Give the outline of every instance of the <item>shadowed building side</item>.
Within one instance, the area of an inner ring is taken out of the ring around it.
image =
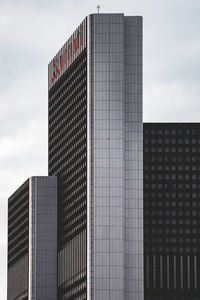
[[[8,279],[7,296],[7,300],[20,299],[28,300],[28,269],[29,271],[28,263],[29,241],[29,179],[8,199]]]
[[[200,123],[144,123],[144,228],[145,288],[145,299],[148,300],[196,300],[200,299],[200,242],[199,238],[200,212],[200,130]]]

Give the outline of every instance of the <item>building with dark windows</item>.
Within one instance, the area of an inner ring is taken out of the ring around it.
[[[143,300],[143,179],[142,104],[142,17],[126,17],[122,14],[95,14],[87,17],[76,30],[49,64],[49,175],[58,176],[58,299],[135,300]]]
[[[48,70],[49,140],[49,177],[33,177],[27,180],[8,200],[8,300],[167,300],[200,300],[200,123],[142,123],[142,17],[127,17],[122,14],[95,14],[87,16],[49,64]]]
[[[29,179],[8,199],[8,277],[7,275],[8,282],[8,286],[7,288],[8,292],[7,296],[7,300],[12,300],[19,296],[23,299],[28,299],[28,270],[29,272],[28,264],[29,242]]]
[[[29,179],[9,200],[9,246],[8,285],[8,300],[20,300],[24,299],[35,300],[65,300],[105,300],[144,300],[143,263],[143,157],[142,92],[142,17],[127,17],[122,14],[95,14],[87,16],[49,64],[48,72],[49,102],[49,177]],[[14,233],[16,225],[19,226],[17,242]],[[39,186],[43,184],[47,185],[43,191]],[[57,197],[54,196],[57,188]]]
[[[8,273],[7,300],[56,300],[57,290],[57,201],[57,177],[30,177],[8,200]]]
[[[200,299],[200,194],[200,123],[144,123],[144,234],[145,296],[145,300],[196,300]]]

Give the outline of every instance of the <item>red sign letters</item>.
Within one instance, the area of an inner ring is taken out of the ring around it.
[[[67,61],[69,62],[72,57],[73,57],[83,44],[83,25],[81,25],[74,35],[72,39],[70,44],[66,45],[66,47],[61,55],[57,57],[53,60],[53,72],[52,83],[53,83],[55,79],[59,76],[61,72],[64,68],[64,66],[67,66]]]

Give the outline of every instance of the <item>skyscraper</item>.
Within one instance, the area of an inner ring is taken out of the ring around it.
[[[49,64],[49,175],[58,176],[58,299],[85,299],[136,300],[143,299],[143,178],[142,101],[142,17],[127,17],[122,14],[95,14],[87,17],[76,30]]]
[[[122,14],[95,14],[87,17],[80,25],[49,64],[49,177],[30,177],[8,200],[8,300],[60,300],[64,299],[111,300],[151,300],[198,300],[200,296],[200,260],[199,251],[200,183],[200,124],[160,123],[144,123],[144,146],[143,141],[142,106],[142,17],[127,17]],[[144,256],[143,255],[143,189],[144,193]]]
[[[122,14],[95,14],[87,17],[80,25],[49,64],[49,177],[35,177],[28,180],[9,199],[9,219],[8,300],[21,299],[37,300],[76,299],[143,300],[144,295],[143,280],[143,140],[142,117],[142,17],[127,17]],[[17,229],[17,239],[13,235]]]

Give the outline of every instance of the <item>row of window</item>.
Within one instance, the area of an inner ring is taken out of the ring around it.
[[[176,125],[176,124],[171,127],[167,123],[165,127],[169,127],[168,128],[164,128],[162,129],[158,127],[162,127],[162,124],[158,124],[158,126],[154,126],[154,128],[151,128],[151,124],[145,123],[144,124],[144,134],[150,136],[150,135],[155,136],[162,136],[164,135],[177,136],[175,135],[183,137],[189,136],[200,135],[200,127],[198,123],[197,122],[195,128],[189,128],[191,126],[187,125],[186,126],[187,128],[183,128],[185,127],[180,124]],[[175,128],[175,126],[179,127],[180,128]]]
[[[86,52],[80,53],[80,55],[52,88],[49,93],[49,175],[58,175],[58,249],[59,253],[58,258],[58,299],[86,299],[86,289],[87,285],[86,274],[86,261],[87,237],[86,233],[87,223],[87,60]]]
[[[191,190],[192,189],[200,189],[200,183],[196,184],[198,183],[178,183],[172,184],[171,182],[165,183],[157,183],[152,182],[148,183],[145,183],[144,186],[145,189],[177,189]]]
[[[28,253],[28,247],[29,225],[29,181],[27,180],[8,200],[8,267],[10,267],[23,257],[24,255]]]
[[[146,137],[144,141],[145,146],[147,144],[152,145],[154,144],[158,145],[171,144],[175,144],[179,145],[184,144],[198,144],[200,143],[200,139],[198,138],[184,138],[186,139],[180,138],[159,138],[161,137],[155,138],[151,138]]]

